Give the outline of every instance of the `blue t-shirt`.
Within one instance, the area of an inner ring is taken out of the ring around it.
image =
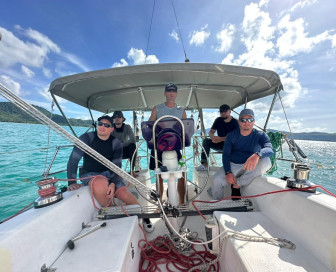
[[[269,157],[274,154],[273,150],[272,145],[269,138],[265,132],[254,129],[252,131],[248,136],[243,136],[240,132],[240,128],[234,130],[227,135],[224,147],[222,156],[223,164],[225,172],[230,172],[231,170],[230,162],[237,164],[244,164],[251,155],[255,153],[262,157]]]

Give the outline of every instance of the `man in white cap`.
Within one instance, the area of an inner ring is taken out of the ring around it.
[[[253,109],[243,109],[238,118],[239,128],[231,132],[226,138],[224,146],[222,158],[223,160],[223,168],[215,174],[212,185],[212,194],[215,199],[222,199],[224,195],[223,186],[231,185],[232,191],[232,196],[233,200],[238,200],[241,196],[240,191],[240,187],[250,184],[254,178],[263,174],[271,167],[271,163],[269,157],[274,154],[271,142],[266,133],[253,128],[255,122]]]

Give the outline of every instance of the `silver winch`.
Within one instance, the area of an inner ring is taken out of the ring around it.
[[[55,203],[63,199],[63,197],[62,192],[56,192],[57,188],[55,184],[57,183],[57,181],[54,176],[50,178],[45,178],[41,180],[36,183],[39,188],[38,193],[40,197],[34,201],[34,207],[37,208],[41,208]]]
[[[287,179],[287,186],[291,188],[298,189],[303,189],[307,188],[308,189],[303,191],[315,193],[316,192],[316,188],[309,188],[314,185],[314,184],[309,181],[309,174],[311,169],[307,164],[295,162],[291,164],[291,168],[293,169],[294,173],[294,178],[291,178]]]

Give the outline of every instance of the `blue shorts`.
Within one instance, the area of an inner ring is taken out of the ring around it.
[[[88,172],[81,175],[80,178],[92,176],[102,175],[108,179],[109,184],[113,183],[115,184],[115,188],[116,190],[122,187],[124,187],[126,186],[122,178],[117,175],[116,174],[111,177],[112,174],[111,171],[107,170],[106,171],[100,172]],[[84,186],[87,186],[91,179],[83,179],[81,181]]]

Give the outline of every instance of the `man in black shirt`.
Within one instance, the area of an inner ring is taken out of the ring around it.
[[[228,133],[239,127],[237,120],[231,116],[231,107],[226,104],[222,104],[219,109],[220,115],[214,122],[209,132],[210,138],[205,138],[202,143],[204,149],[206,153],[202,152],[201,157],[201,165],[196,169],[199,171],[206,170],[208,164],[206,155],[209,157],[210,148],[211,148],[217,151],[223,151],[225,139]],[[218,136],[215,136],[216,130]]]
[[[68,191],[76,190],[83,186],[90,186],[93,194],[102,207],[105,207],[111,205],[111,199],[115,196],[128,205],[139,204],[136,198],[128,191],[122,178],[102,164],[75,146],[71,154],[67,165],[68,187]],[[96,151],[119,167],[121,167],[122,155],[122,145],[120,141],[111,135],[114,129],[112,118],[106,115],[98,118],[97,127],[97,131],[82,134],[79,139]],[[86,179],[81,179],[82,184],[78,184],[76,181],[78,164],[83,156],[83,170],[80,174],[80,178],[89,177]],[[143,220],[143,226],[147,232],[152,232],[154,228],[148,218]]]

